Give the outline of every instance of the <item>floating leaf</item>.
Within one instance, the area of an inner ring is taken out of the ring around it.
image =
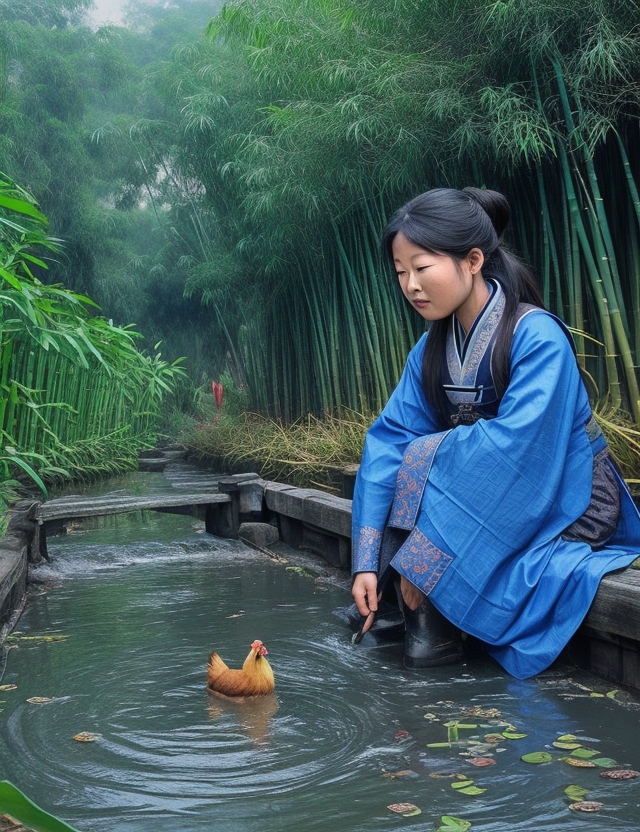
[[[596,812],[600,810],[603,806],[603,804],[595,801],[579,801],[581,802],[576,802],[569,805],[569,809],[576,811],[585,812]]]
[[[601,758],[597,758],[592,760],[595,766],[606,768],[614,768],[617,764],[617,762],[611,758],[603,757]]]
[[[574,767],[591,768],[595,768],[596,766],[594,762],[587,760],[577,758],[573,757],[561,757],[560,760]]]
[[[5,685],[0,685],[0,691],[8,691],[17,689],[17,685],[13,684],[3,684]]]
[[[383,772],[384,776],[390,779],[410,778],[414,778],[419,776],[415,771],[411,770],[402,770],[397,772]]]
[[[604,698],[604,694],[597,692],[591,692],[590,695],[590,697],[595,698]]]
[[[435,779],[459,779],[460,775],[451,773],[441,773],[431,772],[428,776]]]
[[[606,693],[606,697],[611,699],[615,699],[619,691],[616,689],[610,691]]]
[[[495,765],[496,763],[495,759],[491,757],[482,756],[470,759],[470,763],[475,766],[479,767],[483,767]]]
[[[437,742],[433,743],[428,743],[425,747],[432,748],[450,748],[452,744],[453,743],[447,742]]]
[[[470,795],[476,795],[483,794],[487,790],[473,785],[459,790],[459,793]]]
[[[557,737],[557,741],[566,742],[578,742],[578,744],[581,744],[576,736],[571,734],[565,734]]]
[[[501,735],[505,738],[511,740],[515,740],[525,738],[528,736],[526,733],[517,732],[513,731],[506,731]]]
[[[472,785],[474,781],[469,779],[465,779],[463,780],[459,780],[451,784],[452,788],[457,790],[467,788]]]
[[[598,756],[598,752],[594,750],[581,747],[572,752],[571,756],[581,759],[589,759]]]
[[[394,739],[399,740],[403,740],[410,739],[411,735],[408,731],[404,730],[400,730],[395,733],[394,738]]]
[[[600,773],[600,777],[601,777],[613,780],[627,780],[636,778],[640,776],[640,772],[630,769],[610,769]]]
[[[475,716],[485,718],[493,718],[501,716],[501,712],[494,708],[484,708],[480,706],[474,706],[466,710],[466,714],[470,716]]]
[[[15,634],[8,637],[7,642],[16,642],[49,643],[61,641],[66,641],[69,637],[65,635],[52,635],[47,634],[27,636],[25,635]]]
[[[504,738],[502,734],[496,733],[489,733],[484,736],[485,742],[493,744],[497,744],[503,741]]]
[[[555,747],[562,750],[574,750],[581,747],[581,743],[571,742],[554,741],[552,744]]]
[[[73,739],[79,742],[91,742],[95,741],[101,737],[101,735],[96,733],[88,732],[81,732],[72,737]]]
[[[387,807],[390,811],[403,815],[405,817],[421,814],[421,810],[413,804],[409,803],[395,803],[397,804],[392,804]]]
[[[437,832],[467,832],[471,827],[471,822],[452,816],[443,816],[439,819],[441,825],[437,827]]]
[[[571,800],[576,801],[580,800],[585,797],[588,792],[588,790],[580,786],[574,785],[570,785],[564,789],[564,792]]]
[[[48,703],[54,700],[50,697],[44,697],[37,696],[26,699],[26,701],[33,704],[41,704]]]
[[[541,752],[533,752],[526,754],[521,757],[521,760],[528,763],[544,763],[549,762],[553,760],[553,755],[548,752],[543,751]]]

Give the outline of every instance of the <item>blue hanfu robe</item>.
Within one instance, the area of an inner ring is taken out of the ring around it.
[[[523,680],[542,671],[555,660],[584,619],[604,574],[628,566],[640,553],[640,515],[621,477],[621,512],[615,533],[602,548],[593,549],[587,542],[564,539],[563,532],[585,512],[591,500],[593,456],[607,446],[600,431],[586,430],[594,425],[586,390],[581,380],[573,349],[563,325],[545,310],[535,309],[518,321],[511,345],[511,379],[494,417],[444,430],[423,392],[421,366],[427,335],[423,336],[410,353],[400,382],[367,434],[353,499],[353,572],[379,571],[380,544],[386,526],[406,531],[406,539],[391,561],[392,568],[416,585],[453,624],[486,643],[488,652],[512,675]]]

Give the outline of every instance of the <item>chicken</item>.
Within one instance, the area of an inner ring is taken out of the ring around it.
[[[274,676],[271,666],[265,657],[267,653],[267,649],[260,640],[255,640],[251,645],[251,650],[241,669],[230,669],[215,651],[210,654],[207,670],[207,691],[230,697],[245,697],[271,694],[274,690],[275,684]]]

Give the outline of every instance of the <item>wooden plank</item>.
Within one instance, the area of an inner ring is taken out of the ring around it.
[[[584,622],[586,626],[599,631],[611,633],[640,642],[640,616],[637,612],[640,608],[640,570],[633,568],[628,568],[618,572],[612,573],[603,577],[594,601]]]
[[[142,510],[161,510],[175,507],[229,503],[231,498],[228,494],[195,492],[197,493],[144,496],[108,496],[89,498],[58,498],[39,504],[34,513],[35,520],[40,523],[63,519],[68,519],[124,513]]]

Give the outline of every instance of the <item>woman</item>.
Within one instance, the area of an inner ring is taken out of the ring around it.
[[[367,435],[353,500],[353,594],[359,614],[366,617],[362,632],[371,626],[383,587],[393,581],[405,618],[405,665],[412,667],[451,663],[461,656],[460,630],[481,640],[509,673],[521,679],[537,674],[553,662],[584,619],[604,573],[627,566],[640,554],[640,516],[612,460],[592,413],[575,358],[571,336],[561,322],[542,308],[541,298],[528,269],[506,250],[500,239],[511,214],[506,198],[496,192],[467,188],[462,191],[437,188],[419,196],[398,211],[384,232],[383,245],[407,300],[431,326],[410,353],[401,380]]]

